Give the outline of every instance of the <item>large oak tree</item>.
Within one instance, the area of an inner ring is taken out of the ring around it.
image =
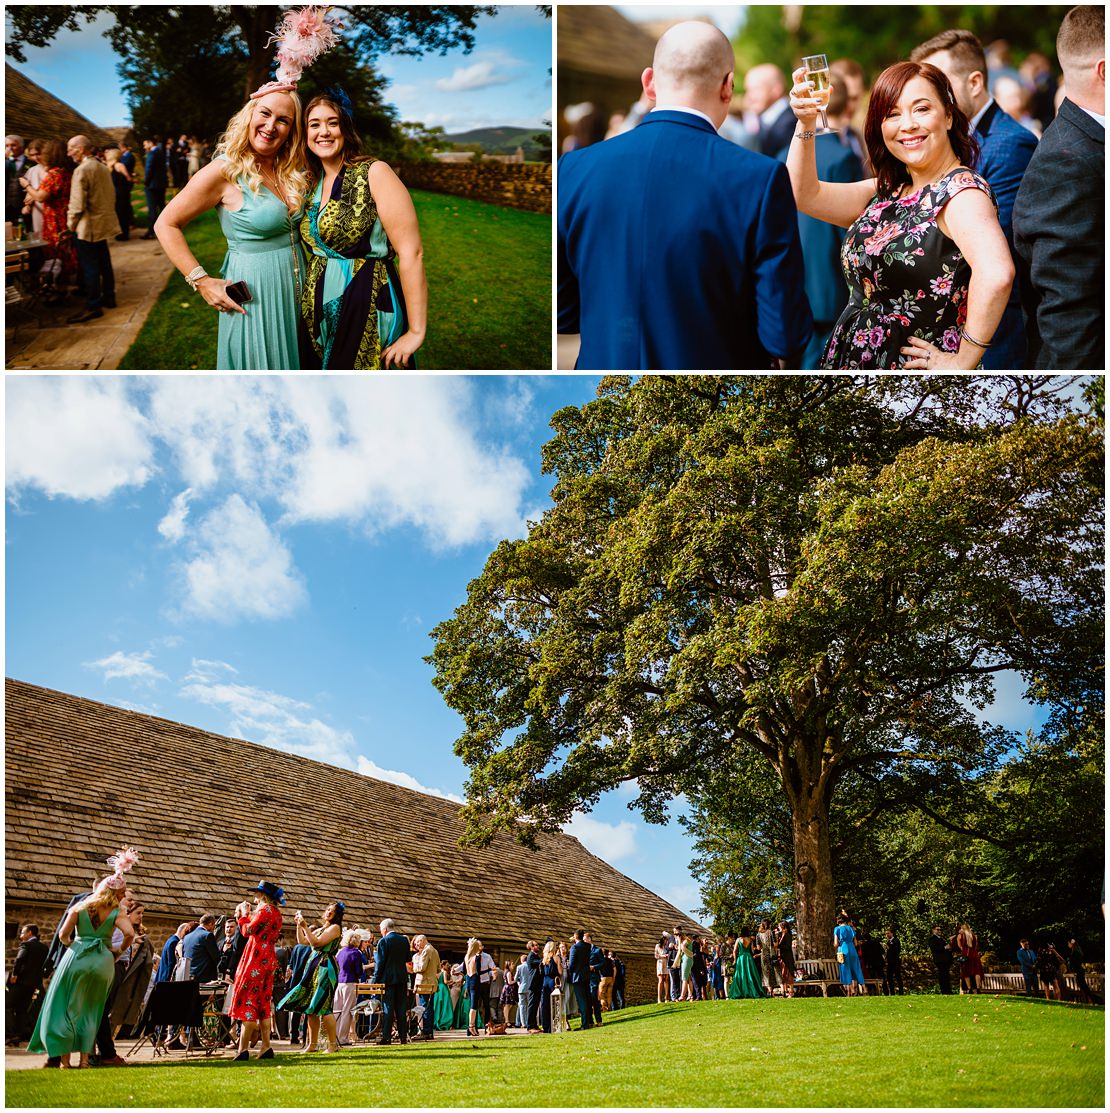
[[[503,828],[527,842],[625,781],[638,780],[637,806],[649,821],[664,821],[667,800],[703,775],[743,777],[753,768],[771,770],[788,812],[795,910],[802,957],[829,953],[836,898],[830,851],[830,811],[849,778],[895,779],[903,792],[982,775],[1014,741],[983,718],[996,672],[1016,669],[1032,686],[1062,684],[1070,668],[1091,668],[1102,647],[1102,430],[1067,399],[1068,380],[1004,378],[692,376],[606,379],[595,402],[556,413],[543,467],[555,477],[552,508],[520,539],[500,543],[456,613],[434,630],[435,683],[465,724],[455,749],[468,766],[467,838],[478,845]]]

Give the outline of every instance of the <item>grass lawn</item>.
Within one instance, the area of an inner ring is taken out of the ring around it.
[[[430,298],[428,339],[417,357],[420,370],[547,370],[551,369],[551,217],[440,194],[413,191],[423,237]],[[216,314],[174,274],[120,365],[121,369],[144,370],[213,368],[216,355]],[[191,224],[186,235],[193,252],[209,272],[217,275],[227,248],[214,210]]]
[[[485,1038],[379,1049],[346,1050],[333,1057],[280,1053],[267,1063],[193,1062],[76,1072],[29,1070],[6,1073],[7,1106],[320,1106],[620,1106],[1100,1106],[1104,1105],[1104,1011],[1008,997],[946,997],[922,995],[893,998],[776,1000],[642,1006],[613,1014],[599,1030],[560,1036]]]

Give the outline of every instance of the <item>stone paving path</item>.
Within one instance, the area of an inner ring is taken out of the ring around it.
[[[23,312],[9,308],[5,320],[5,361],[7,370],[115,370],[132,343],[174,269],[156,240],[144,240],[134,235],[126,242],[109,241],[116,283],[117,309],[104,310],[104,317],[84,324],[68,325],[65,319],[83,309],[83,300],[75,297],[58,307],[39,305],[36,312],[41,322],[41,328]],[[182,284],[182,292],[188,294],[188,289]]]

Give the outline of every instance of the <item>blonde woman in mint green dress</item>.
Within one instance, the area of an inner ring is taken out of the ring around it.
[[[255,93],[229,123],[213,161],[195,174],[159,217],[154,230],[167,255],[201,298],[219,314],[216,368],[220,370],[299,370],[300,298],[306,269],[297,226],[306,188],[300,102],[291,84],[272,82]],[[220,278],[208,275],[190,250],[183,231],[192,220],[215,207],[228,247]],[[245,281],[251,299],[240,305],[227,293],[228,286]]]
[[[71,908],[63,921],[59,934],[67,948],[47,989],[28,1050],[48,1055],[46,1066],[70,1067],[70,1055],[75,1049],[79,1054],[79,1065],[86,1068],[113,981],[116,955],[109,944],[117,927],[124,934],[120,950],[130,946],[135,930],[120,908],[120,899],[125,892],[122,875],[118,875],[119,887],[113,890],[103,881],[94,893]]]

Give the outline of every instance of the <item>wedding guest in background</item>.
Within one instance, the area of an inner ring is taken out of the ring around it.
[[[49,304],[59,304],[64,300],[66,287],[77,280],[78,270],[75,240],[67,225],[72,179],[72,164],[67,155],[64,145],[58,140],[44,140],[40,148],[39,163],[43,171],[38,188],[29,187],[26,191],[27,197],[42,205],[43,213],[42,236],[47,242],[45,267],[49,267],[53,276],[54,291],[44,299]]]
[[[44,214],[41,202],[36,201],[28,195],[28,190],[39,188],[46,170],[39,163],[44,140],[32,139],[26,146],[27,162],[20,183],[24,191],[23,216],[30,218],[30,233],[37,238],[42,236]]]
[[[41,993],[43,986],[43,969],[48,949],[39,938],[39,927],[35,924],[25,924],[19,930],[20,945],[7,980],[7,1011],[9,1015],[6,1043],[10,1046],[17,1044],[28,1037],[30,1030],[30,1009],[36,992]]]
[[[866,176],[872,176],[874,172],[862,137],[856,126],[858,113],[866,91],[866,76],[863,68],[857,60],[849,58],[840,58],[831,62],[829,67],[831,79],[843,85],[846,93],[846,103],[843,115],[848,121],[839,132],[839,138],[858,158]]]
[[[141,238],[145,239],[155,239],[154,229],[156,221],[165,207],[168,179],[164,151],[156,139],[144,139],[143,144],[145,153],[144,166],[144,191],[147,208],[147,230]]]
[[[420,1032],[413,1038],[419,1040],[431,1041],[434,1037],[436,1006],[436,996],[439,989],[440,964],[438,951],[422,933],[413,938],[412,944],[413,954],[411,966],[415,975],[414,990],[419,1004],[423,1009]]]
[[[350,929],[342,936],[342,945],[336,957],[338,969],[338,980],[333,1005],[336,1018],[336,1035],[338,1043],[342,1046],[351,1045],[353,1012],[356,1002],[358,983],[364,981],[364,957],[361,948],[362,937],[358,929]]]
[[[886,995],[894,995],[896,986],[898,994],[904,994],[902,975],[901,944],[892,927],[886,927],[885,932],[884,955],[884,977],[883,990]]]
[[[657,989],[657,1004],[663,1003],[669,996],[669,964],[667,943],[669,938],[667,933],[663,933],[654,948],[654,952],[656,963]]]
[[[271,882],[262,879],[256,888],[255,909],[252,916],[249,902],[243,900],[236,910],[237,934],[248,940],[236,968],[235,981],[229,994],[230,1006],[228,1010],[230,1018],[241,1022],[238,1053],[233,1061],[248,1061],[250,1048],[256,1031],[260,1031],[261,1043],[260,1059],[271,1059],[275,1056],[270,1045],[273,1009],[274,976],[277,969],[276,944],[281,932],[282,916],[278,906],[285,903],[284,889]]]
[[[968,924],[962,923],[956,937],[956,942],[959,952],[963,959],[960,972],[961,981],[967,988],[969,993],[979,993],[983,972],[978,941],[977,937]]]
[[[794,994],[794,988],[796,977],[796,965],[793,947],[793,935],[789,923],[783,921],[778,924],[774,937],[774,942],[777,953],[779,968],[784,988],[784,995],[792,998]]]
[[[752,114],[757,122],[753,133],[758,142],[760,153],[775,159],[782,150],[788,146],[794,130],[795,121],[791,112],[784,75],[776,65],[765,63],[754,66],[746,73],[744,79],[745,109]]]
[[[113,185],[115,192],[115,212],[122,231],[114,237],[118,241],[125,241],[129,239],[131,227],[133,223],[133,212],[131,202],[132,177],[121,159],[119,149],[110,147],[105,153],[105,164],[111,172]]]
[[[25,150],[23,138],[13,134],[5,137],[6,163],[6,187],[5,220],[14,226],[22,224],[27,231],[31,228],[30,221],[23,215],[24,189],[19,183],[19,179],[24,175],[31,162]]]
[[[341,944],[342,921],[346,905],[341,901],[334,901],[325,908],[317,926],[311,926],[300,911],[296,912],[297,940],[311,947],[311,955],[299,979],[280,1002],[280,1007],[306,1014],[308,1031],[306,1052],[317,1053],[321,1026],[326,1037],[328,1054],[340,1050],[336,1037],[333,1004],[338,972],[335,956]]]
[[[1032,369],[1105,370],[1105,9],[1101,6],[1077,6],[1065,14],[1055,43],[1067,94],[1028,165],[1014,205],[1014,242],[1020,265],[1021,296],[1026,316],[1029,359],[1024,366]]]
[[[115,194],[110,171],[96,158],[92,144],[86,136],[78,135],[70,139],[66,152],[77,165],[71,183],[67,227],[76,234],[76,245],[86,303],[85,311],[67,318],[67,324],[83,323],[103,316],[103,309],[116,307],[115,281],[108,241],[121,230],[115,212]]]
[[[1037,962],[1037,955],[1027,938],[1022,938],[1016,955],[1025,985],[1025,995],[1029,997],[1037,996],[1039,987],[1038,987],[1036,966]]]

